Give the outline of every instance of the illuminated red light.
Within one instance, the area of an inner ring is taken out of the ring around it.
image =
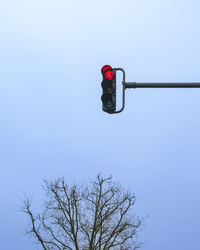
[[[104,77],[104,79],[108,79],[112,80],[113,78],[113,74],[112,67],[109,65],[104,65],[101,70],[102,73]]]
[[[104,78],[107,79],[112,80],[113,78],[113,72],[111,71],[106,71],[104,75]]]

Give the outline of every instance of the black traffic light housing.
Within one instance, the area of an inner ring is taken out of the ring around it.
[[[114,69],[109,65],[106,65],[102,67],[101,71],[103,78],[103,80],[101,84],[103,91],[103,93],[101,97],[102,103],[102,110],[108,113],[115,113],[116,107],[116,70]]]

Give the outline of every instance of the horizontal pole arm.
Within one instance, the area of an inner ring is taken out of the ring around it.
[[[200,88],[200,82],[175,82],[168,83],[164,82],[162,83],[160,82],[154,83],[148,82],[150,83],[140,82],[142,83],[130,82],[124,82],[125,88]]]

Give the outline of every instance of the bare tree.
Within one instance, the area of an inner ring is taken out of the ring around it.
[[[45,181],[46,199],[44,206],[43,212],[35,216],[31,209],[31,202],[27,198],[23,203],[23,210],[28,216],[30,220],[30,226],[27,232],[36,238],[37,241],[44,250],[62,250],[66,249],[75,250],[102,250],[113,249],[117,250],[136,249],[142,245],[137,242],[136,237],[141,225],[141,220],[134,215],[133,207],[135,203],[135,196],[129,192],[123,190],[120,185],[112,181],[112,177],[104,178],[98,174],[94,181],[85,186],[74,185],[70,187],[66,184],[63,178],[52,182]]]

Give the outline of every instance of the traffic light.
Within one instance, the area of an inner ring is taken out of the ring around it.
[[[103,80],[101,84],[101,85],[103,89],[103,93],[101,97],[101,98],[103,105],[102,107],[104,112],[113,113],[116,109],[116,70],[114,69],[109,65],[106,65],[102,67],[101,72],[103,76]]]

